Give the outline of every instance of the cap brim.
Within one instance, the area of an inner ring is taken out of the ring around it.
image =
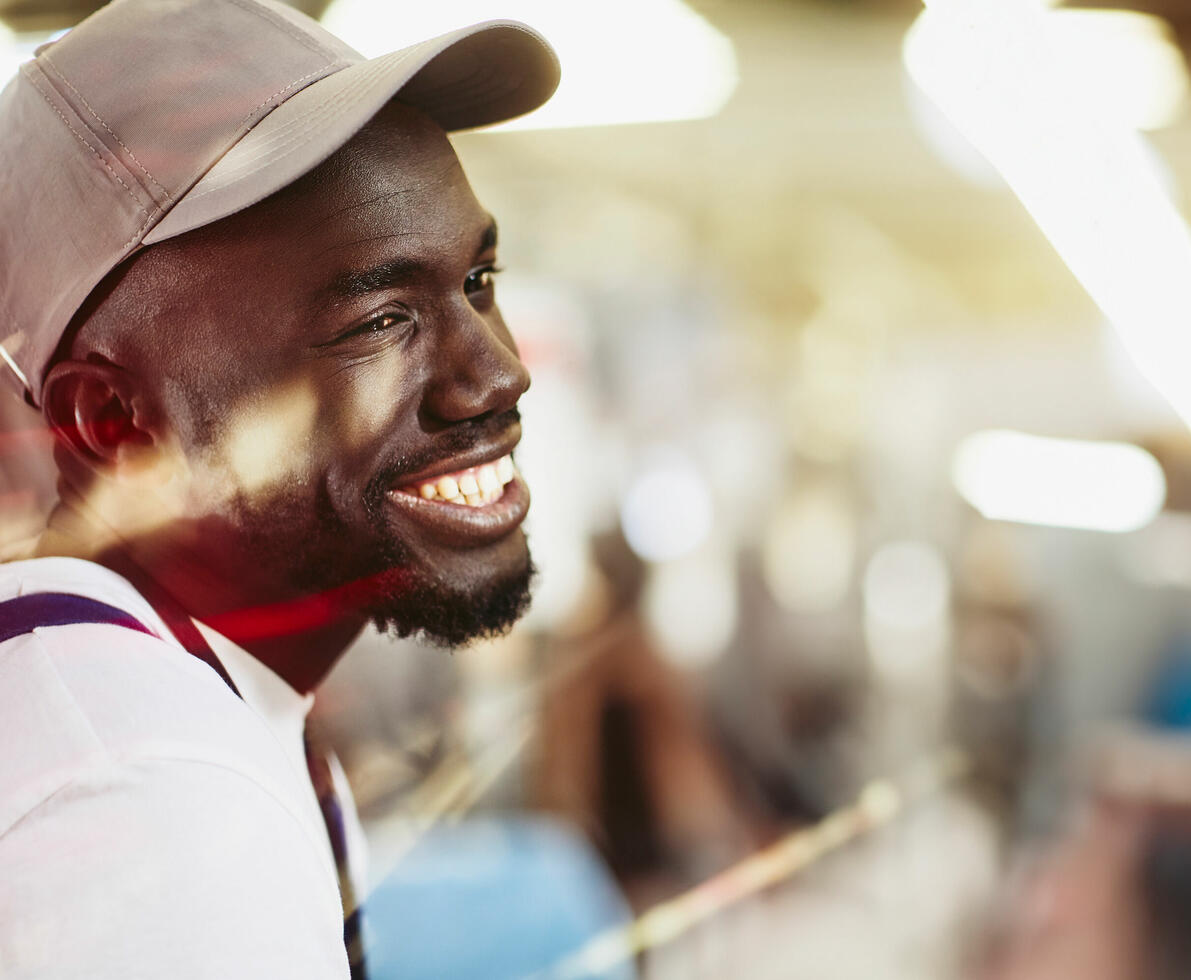
[[[467,27],[337,71],[298,91],[249,130],[164,216],[142,240],[147,244],[167,239],[208,224],[257,203],[317,166],[352,138],[388,101],[400,93],[402,101],[421,109],[448,131],[477,127],[511,119],[539,107],[555,92],[560,73],[557,57],[542,36],[516,21],[493,21]]]

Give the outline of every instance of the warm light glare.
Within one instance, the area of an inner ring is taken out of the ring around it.
[[[1105,42],[1105,29],[1086,30],[1094,21],[1069,19],[1072,11],[1042,9],[1032,0],[933,0],[908,33],[904,50],[906,67],[915,81],[1002,175],[1082,285],[1121,334],[1122,342],[1142,371],[1186,421],[1191,419],[1191,386],[1186,383],[1191,356],[1191,234],[1168,197],[1149,150],[1137,133],[1102,104],[1104,86],[1122,90],[1134,83],[1114,68],[1096,63],[1102,82],[1091,87],[1070,55],[1071,37],[1056,29],[1057,24],[1073,25]],[[1168,64],[1167,55],[1153,56],[1155,64]]]
[[[735,633],[738,620],[738,602],[734,567],[728,557],[711,549],[685,559],[660,565],[652,569],[644,597],[645,617],[651,629],[661,642],[663,655],[679,666],[693,669],[708,664],[726,648]]]
[[[622,527],[627,542],[638,556],[648,561],[666,561],[692,553],[706,538],[712,526],[712,498],[706,480],[690,461],[677,454],[666,454],[652,461],[635,479],[624,496],[620,511]]]
[[[863,578],[863,625],[866,644],[873,667],[883,678],[900,681],[929,681],[937,679],[943,667],[949,634],[951,586],[949,570],[943,557],[933,545],[919,541],[898,541],[883,546],[870,559]]]
[[[449,4],[394,5],[386,0],[333,0],[322,18],[324,26],[370,57],[472,23],[503,17],[523,21],[543,33],[558,53],[564,70],[560,87],[549,103],[529,116],[501,127],[525,129],[599,125],[704,118],[719,112],[738,83],[735,55],[731,41],[681,0],[608,0],[596,6],[544,0],[457,0]]]
[[[239,484],[252,490],[259,490],[293,478],[304,457],[303,449],[309,442],[318,412],[318,403],[313,391],[305,385],[295,385],[265,394],[257,403],[243,404],[233,423],[229,424],[225,442],[225,453]]]
[[[990,431],[973,434],[962,441],[953,459],[952,478],[960,494],[986,518],[1022,523],[1114,532],[1133,531],[1151,522],[1163,506],[1166,490],[1164,474],[1153,456],[1136,446],[1118,443],[1061,440],[1008,431]]]
[[[946,617],[950,596],[950,579],[945,561],[935,548],[926,542],[902,541],[885,545],[874,554],[866,567],[863,584],[865,617],[886,627],[901,631],[915,631],[933,626]]]
[[[766,583],[779,603],[793,611],[809,613],[824,612],[838,607],[845,599],[851,586],[857,535],[856,523],[847,501],[837,487],[824,486],[801,489],[791,496],[780,508],[766,532],[762,547],[762,559]]]

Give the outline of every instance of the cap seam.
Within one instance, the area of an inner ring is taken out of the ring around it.
[[[58,106],[57,107],[30,71],[26,76],[49,106],[79,141],[88,148],[109,173],[124,189],[139,210],[149,217],[150,213],[138,199],[133,191],[105,159],[100,151],[95,148],[70,122]]]
[[[330,48],[317,43],[314,38],[299,31],[296,27],[263,6],[252,5],[241,0],[226,0],[226,1],[266,21],[301,44],[309,50],[323,57],[333,53]]]
[[[245,126],[257,112],[290,89],[322,73],[334,65],[336,61],[330,61],[313,71],[294,80],[284,87],[266,98],[247,112],[236,125],[234,138],[213,160],[207,161],[193,171],[190,175],[180,186],[186,188],[179,200],[189,196],[188,190],[225,155],[246,133]],[[227,0],[234,3],[238,0]]]
[[[163,193],[167,200],[172,201],[173,197],[168,191],[138,159],[132,151],[99,115],[82,94],[65,76],[47,54],[42,56],[42,60],[46,66],[52,69],[56,77],[64,83],[78,98],[82,104],[91,115],[111,136],[127,154],[129,158],[154,185]]]
[[[268,143],[262,145],[259,149],[263,150],[267,149],[270,159],[277,159],[276,154],[287,155],[290,148],[302,139],[309,130],[305,127],[288,126],[272,136]],[[349,87],[329,96],[315,105],[307,107],[306,114],[302,119],[307,123],[317,115],[326,113],[329,108],[348,101],[358,93],[358,87]],[[239,181],[245,173],[253,173],[260,169],[261,159],[259,157],[232,171],[230,175]],[[212,193],[221,192],[225,185],[220,186],[208,188],[186,195],[187,201],[194,201]]]

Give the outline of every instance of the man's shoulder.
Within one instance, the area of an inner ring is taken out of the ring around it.
[[[0,834],[54,793],[103,771],[149,762],[157,772],[163,764],[206,764],[234,770],[266,787],[291,777],[275,739],[256,714],[242,703],[209,667],[169,641],[120,626],[88,623],[37,628],[0,643]],[[0,602],[9,597],[14,572],[29,586],[29,576],[11,566],[0,566]],[[68,577],[60,587],[45,590],[45,577],[39,574],[36,591],[80,592]],[[119,596],[104,596],[139,619],[144,611]]]

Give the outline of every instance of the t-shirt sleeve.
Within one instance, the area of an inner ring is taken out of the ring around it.
[[[298,980],[345,980],[349,972],[342,942],[342,919],[334,887],[327,884],[328,871],[299,821],[263,787],[236,770],[207,762],[163,758],[102,766],[69,784],[24,816],[0,838],[0,975],[9,980],[139,980],[236,980],[240,978],[283,977]]]

